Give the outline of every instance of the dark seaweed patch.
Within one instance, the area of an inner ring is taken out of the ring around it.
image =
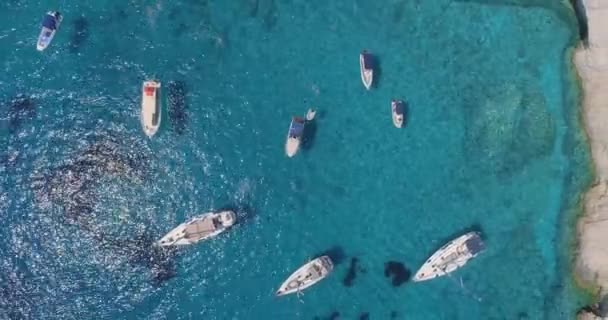
[[[8,117],[9,123],[8,127],[10,133],[14,133],[16,131],[20,128],[23,121],[31,119],[36,115],[35,103],[30,97],[23,95],[19,95],[14,98],[8,103]]]
[[[77,226],[94,238],[101,249],[105,249],[129,258],[129,263],[145,266],[150,270],[151,278],[157,285],[171,278],[175,275],[174,261],[175,251],[157,247],[153,245],[155,234],[148,230],[127,239],[117,238],[101,231],[90,222],[90,217],[95,211],[97,196],[96,188],[100,182],[109,177],[129,178],[133,180],[143,180],[144,174],[141,164],[146,163],[146,158],[141,155],[134,155],[124,151],[126,146],[118,142],[123,140],[107,134],[102,139],[76,155],[65,164],[52,169],[50,173],[36,177],[32,182],[32,187],[38,202],[50,201],[56,205],[63,208],[65,222]]]
[[[369,314],[368,312],[364,312],[360,314],[359,319],[360,320],[369,320]]]
[[[179,37],[186,33],[188,30],[188,28],[186,24],[180,22],[177,26],[173,31],[173,35],[176,37]]]
[[[397,261],[387,261],[385,265],[384,273],[385,277],[392,277],[391,284],[396,287],[400,286],[408,280],[410,276],[410,270],[406,269],[405,265]]]
[[[328,320],[334,320],[339,319],[340,315],[340,312],[336,311],[333,311],[328,318]]]
[[[392,312],[391,310],[390,317],[392,319],[396,319],[398,316],[398,312],[393,310]]]
[[[265,30],[268,31],[272,31],[276,26],[277,25],[279,16],[278,11],[277,4],[276,6],[275,0],[268,0],[268,6],[262,18],[262,24]]]
[[[70,37],[69,50],[72,53],[77,53],[80,49],[83,44],[87,39],[89,35],[89,24],[87,20],[83,15],[73,21],[73,29]]]
[[[176,275],[173,259],[176,253],[175,248],[169,248],[154,246],[155,239],[151,233],[147,232],[136,236],[132,239],[114,239],[105,235],[100,233],[95,236],[102,246],[129,257],[131,263],[142,265],[150,269],[152,280],[157,285],[172,278]]]
[[[117,6],[114,9],[115,14],[114,12],[113,18],[114,18],[117,20],[124,20],[128,18],[129,17],[128,14],[124,8]]]
[[[247,12],[248,12],[248,16],[253,18],[257,16],[259,9],[259,1],[261,0],[244,0],[245,3],[244,6]]]
[[[344,286],[348,287],[352,286],[355,279],[358,271],[365,272],[364,269],[363,269],[358,266],[359,260],[358,258],[354,257],[352,258],[351,259],[350,266],[345,277],[343,281]]]
[[[168,83],[168,91],[169,117],[172,125],[172,129],[179,135],[182,135],[184,133],[187,122],[187,111],[188,107],[186,97],[187,89],[186,85],[184,81],[172,81]]]

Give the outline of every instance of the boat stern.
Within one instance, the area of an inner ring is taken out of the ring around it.
[[[300,144],[300,139],[298,138],[290,138],[292,137],[288,138],[285,147],[285,151],[287,156],[289,157],[293,157],[298,152]]]
[[[219,216],[223,227],[227,228],[233,226],[236,222],[236,214],[232,211],[224,211],[219,213]]]

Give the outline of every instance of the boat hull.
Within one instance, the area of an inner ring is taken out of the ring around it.
[[[283,296],[299,292],[316,284],[328,276],[333,270],[333,263],[328,256],[322,256],[308,262],[293,273],[284,281],[276,293],[277,296]],[[307,280],[308,269],[309,270],[316,267],[320,272],[320,276],[310,280]]]
[[[288,157],[293,157],[298,152],[301,142],[302,137],[304,133],[305,122],[306,122],[303,118],[297,117],[293,117],[290,125],[286,139],[285,146],[285,152]]]
[[[47,28],[43,28],[38,38],[37,45],[37,50],[39,51],[43,51],[49,46],[53,39],[55,35],[56,31],[51,30]],[[49,34],[46,37],[45,34]]]
[[[149,137],[151,137],[155,135],[159,129],[162,117],[162,106],[160,96],[161,83],[154,81],[145,81],[142,86],[142,101],[140,119],[144,133]]]
[[[301,139],[300,137],[294,138],[288,136],[287,139],[285,146],[285,150],[286,154],[288,157],[292,157],[296,155],[299,149],[301,143]]]
[[[373,78],[374,74],[373,69],[366,68],[365,65],[365,54],[367,53],[361,53],[360,56],[360,69],[361,79],[364,86],[367,90],[370,90],[372,86],[373,82]]]

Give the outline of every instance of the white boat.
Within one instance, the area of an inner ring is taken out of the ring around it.
[[[333,263],[328,256],[321,256],[305,264],[288,277],[279,288],[276,293],[277,296],[282,296],[294,293],[299,292],[317,283],[331,273],[333,269]]]
[[[398,128],[402,128],[404,121],[404,105],[403,101],[399,100],[392,100],[391,104],[392,116],[393,124]]]
[[[303,118],[297,117],[293,117],[289,128],[286,142],[285,147],[285,151],[288,157],[292,157],[298,152],[301,142],[304,131],[305,121]]]
[[[486,248],[479,233],[475,232],[469,232],[447,243],[433,254],[421,267],[414,276],[413,281],[417,282],[424,281],[447,275],[452,272],[465,265],[468,261],[476,256]]]
[[[157,132],[160,125],[161,117],[161,97],[160,93],[161,83],[153,80],[144,82],[142,88],[142,100],[141,121],[144,132],[148,137],[152,137]]]
[[[216,236],[223,232],[236,223],[236,214],[232,211],[222,211],[220,212],[211,212],[200,215],[193,218],[189,221],[181,224],[172,230],[159,240],[156,244],[160,246],[177,246],[190,245]]]
[[[361,78],[364,85],[367,90],[370,90],[373,82],[373,76],[374,72],[373,67],[373,56],[365,50],[360,54],[360,68]]]
[[[37,50],[42,51],[48,47],[53,39],[58,28],[63,18],[59,12],[53,11],[49,11],[43,19],[41,31],[38,38],[37,43]]]
[[[306,115],[306,121],[313,121],[316,115],[316,110],[312,108],[309,108]]]

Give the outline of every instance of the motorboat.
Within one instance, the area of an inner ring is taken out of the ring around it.
[[[186,222],[181,224],[172,230],[155,243],[160,246],[181,246],[194,244],[200,241],[212,238],[225,231],[236,223],[236,215],[233,211],[227,210],[229,211],[211,212],[197,216]]]
[[[374,73],[373,66],[373,56],[365,50],[360,54],[360,68],[361,78],[364,85],[367,90],[370,90],[373,82],[373,77]]]
[[[464,266],[468,261],[476,256],[486,248],[478,232],[469,232],[452,240],[443,246],[432,255],[422,266],[417,272],[412,280],[416,282],[424,281],[447,275],[456,270]]]
[[[401,100],[392,100],[391,104],[392,116],[393,124],[398,128],[402,128],[404,121],[404,115],[405,111],[404,102]]]
[[[285,147],[285,151],[288,157],[292,157],[298,152],[301,142],[304,131],[305,119],[298,117],[293,117],[289,128],[286,142]]]
[[[142,100],[141,121],[144,132],[148,137],[152,137],[157,132],[160,125],[161,117],[161,97],[160,93],[161,83],[153,80],[149,81],[144,81],[142,88]]]
[[[329,275],[333,269],[333,263],[329,257],[330,256],[322,256],[310,261],[291,274],[282,284],[276,292],[276,296],[282,296],[298,292],[298,293],[307,288],[317,283]]]
[[[47,12],[42,21],[42,27],[37,42],[37,50],[42,51],[46,49],[50,44],[54,37],[56,32],[60,25],[63,18],[60,12],[54,11]]]

